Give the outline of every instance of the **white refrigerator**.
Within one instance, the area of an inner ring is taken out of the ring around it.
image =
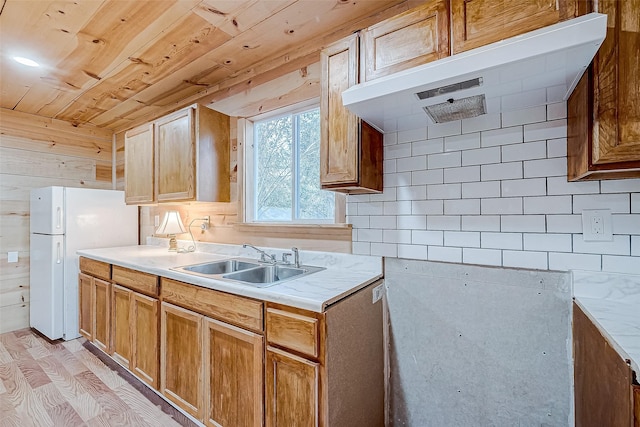
[[[75,251],[82,249],[138,245],[138,206],[127,206],[124,201],[124,191],[58,187],[31,189],[30,205],[30,325],[52,340],[61,339],[69,340],[79,337],[78,288],[79,258]]]

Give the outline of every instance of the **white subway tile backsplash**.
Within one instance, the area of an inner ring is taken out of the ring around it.
[[[461,198],[461,184],[457,183],[452,183],[450,184],[436,184],[427,186],[427,199],[454,199]]]
[[[398,142],[398,133],[396,132],[388,132],[390,133],[385,133],[383,136],[383,146],[396,145]]]
[[[640,213],[640,193],[631,193],[631,213]]]
[[[417,214],[430,215],[442,215],[444,211],[443,206],[443,200],[416,200],[412,202],[411,214],[415,215]]]
[[[567,108],[565,102],[558,102],[560,103],[548,104],[547,107],[547,120],[551,120],[562,119],[567,117]]]
[[[413,156],[424,155],[428,154],[441,153],[444,151],[444,138],[438,138],[434,139],[429,139],[429,140],[413,142],[411,145],[411,152]]]
[[[531,196],[546,195],[546,178],[532,178],[530,179],[507,180],[501,181],[501,193],[502,197]]]
[[[613,235],[613,241],[593,241],[585,242],[583,239],[583,235],[579,234],[573,234],[573,253],[584,253],[616,255],[630,255],[630,236],[626,235]]]
[[[367,242],[359,242],[356,241],[352,242],[352,253],[358,255],[371,255],[370,246],[371,248],[371,243]]]
[[[405,200],[403,201],[397,201],[383,202],[384,206],[383,207],[383,211],[384,215],[411,215],[411,200]]]
[[[427,216],[427,230],[460,230],[461,226],[461,217],[454,215],[445,215],[441,216]]]
[[[383,160],[383,168],[384,174],[393,173],[397,171],[396,164],[396,159],[387,159]]]
[[[481,200],[481,215],[490,214],[488,215],[496,214],[500,215],[511,214],[523,214],[522,202],[522,198],[518,197],[506,198],[487,198]]]
[[[561,176],[559,177],[549,177],[547,180],[547,194],[549,195],[594,194],[598,194],[600,190],[600,181],[568,182],[566,176]],[[566,163],[566,159],[561,159]]]
[[[546,157],[546,141],[536,141],[534,142],[530,142],[519,144],[515,144],[502,146],[502,162],[509,162],[522,160],[541,159]]]
[[[402,143],[404,144],[399,144],[387,146],[384,147],[384,159],[394,159],[407,157],[411,156],[411,143]]]
[[[493,249],[463,248],[463,263],[470,264],[475,264],[497,266],[502,266],[502,251]]]
[[[384,174],[383,177],[384,188],[411,185],[412,172],[401,172],[399,173],[394,173]]]
[[[370,217],[368,216],[362,216],[354,215],[352,216],[348,216],[347,219],[347,223],[348,223],[352,224],[354,228],[370,228]],[[395,217],[393,221],[394,223],[394,228],[395,226]],[[380,217],[383,218],[385,217]]]
[[[566,159],[567,153],[567,138],[559,138],[557,139],[551,139],[547,140],[547,158],[561,157],[565,157]]]
[[[636,214],[616,214],[612,216],[612,230],[614,234],[631,234],[640,235],[640,215]]]
[[[462,198],[485,198],[500,197],[500,193],[501,189],[500,181],[488,181],[484,182],[480,182],[462,183]]]
[[[380,229],[387,230],[396,228],[396,223],[397,221],[395,216],[386,216],[382,215],[380,216],[371,216],[365,218],[369,218],[369,223],[370,223],[369,227],[373,229]],[[354,223],[354,227],[363,228],[358,225]]]
[[[415,245],[434,245],[443,246],[443,231],[432,231],[412,230],[412,239],[411,243]]]
[[[382,242],[382,229],[357,229],[357,241],[366,242]]]
[[[358,204],[358,215],[383,215],[383,206],[384,208],[383,202],[364,202]]]
[[[546,88],[547,98],[547,102],[552,103],[558,103],[563,101],[564,97],[567,92],[567,88],[564,84],[562,85],[554,86]],[[549,118],[548,116],[548,120],[552,120]],[[548,114],[549,116],[549,111]],[[565,116],[566,118],[566,113]]]
[[[411,230],[383,230],[383,243],[392,243],[411,244]]]
[[[502,109],[505,110],[529,108],[535,106],[545,104],[546,100],[546,89],[536,89],[529,91],[505,95],[501,99]]]
[[[396,195],[397,200],[409,200],[407,201],[416,200],[426,200],[426,185],[412,185],[414,186],[397,187],[397,197]]]
[[[448,183],[471,182],[480,181],[480,166],[466,166],[464,167],[460,167],[450,168],[444,169],[444,182]]]
[[[454,135],[458,135],[462,133],[461,128],[461,122],[462,121],[458,120],[445,123],[437,124],[432,125],[428,127],[428,138],[430,139]]]
[[[527,124],[531,123],[544,122],[547,114],[546,107],[543,105],[525,109],[515,110],[502,113],[502,126],[505,127]]]
[[[605,180],[601,181],[601,188],[603,193],[625,193],[640,192],[640,179],[626,179],[622,180]]]
[[[501,222],[500,227],[500,231],[505,232],[536,232],[545,233],[545,215],[503,215],[499,218]]]
[[[486,232],[481,232],[481,248],[500,249],[507,249],[522,250],[523,241],[522,233]]]
[[[452,152],[436,154],[431,154],[427,156],[427,161],[428,169],[448,168],[453,167],[457,167],[461,166],[461,151],[455,151],[457,152]]]
[[[427,155],[423,155],[421,156],[416,156],[396,159],[396,168],[397,172],[401,172],[421,170],[427,169],[426,168]]]
[[[432,261],[451,262],[458,263],[462,262],[462,248],[458,248],[437,246],[429,246],[428,251],[428,259]]]
[[[427,128],[425,127],[418,128],[404,131],[397,132],[397,142],[400,144],[410,142],[426,140],[427,138]]]
[[[640,236],[631,236],[631,255],[634,256],[640,256]]]
[[[369,195],[369,201],[372,202],[396,201],[397,187],[389,187],[384,189],[383,193],[373,194]]]
[[[539,269],[544,270],[548,269],[547,252],[517,251],[504,250],[503,253],[503,266],[508,267]]]
[[[480,147],[480,132],[475,133],[458,135],[454,136],[449,136],[444,138],[444,147],[445,151],[457,151],[471,149]]]
[[[523,142],[523,126],[515,126],[513,127],[509,127],[488,131],[481,132],[481,147],[489,147],[521,143]]]
[[[555,252],[572,252],[572,234],[562,234],[526,233],[523,234],[524,240],[524,250]]]
[[[496,129],[501,127],[501,114],[486,114],[482,115],[472,118],[462,120],[462,133],[466,134],[474,132],[483,131],[492,129]]]
[[[547,233],[582,233],[582,217],[579,213],[578,215],[546,215],[547,229]]]
[[[601,255],[587,254],[563,253],[549,252],[549,269],[554,270],[571,270],[575,269],[584,270],[600,270],[602,262],[601,259]]]
[[[624,273],[631,274],[640,274],[640,257],[612,256],[606,255],[602,255],[602,270],[604,271]]]
[[[572,196],[542,196],[538,197],[524,197],[524,214],[568,214],[572,213]]]
[[[426,215],[402,215],[397,217],[397,229],[422,230],[426,230],[426,222],[427,218]]]
[[[451,247],[472,247],[479,248],[480,246],[480,232],[449,231],[444,231],[444,246]]]
[[[453,200],[444,200],[444,215],[480,215],[480,199],[457,199]]]
[[[567,136],[567,123],[566,119],[561,119],[557,120],[553,120],[539,123],[524,125],[524,141],[535,141],[559,138],[563,138]]]
[[[565,158],[554,158],[550,159],[545,159],[524,161],[524,178],[543,177],[551,177],[558,176],[563,177],[566,181],[567,171],[567,162]]]
[[[462,231],[492,231],[496,232],[500,231],[500,216],[496,215],[491,216],[489,215],[477,216],[464,215],[462,218]]]
[[[442,184],[444,181],[444,173],[443,169],[432,169],[434,170],[413,171],[411,177],[411,185],[434,184]]]
[[[629,193],[625,194],[610,194],[588,195],[577,195],[573,196],[573,213],[582,213],[583,210],[588,209],[609,209],[613,213],[620,213],[624,214],[630,212]]]
[[[427,246],[417,245],[398,244],[398,257],[401,258],[416,259],[423,260],[427,260]]]
[[[371,243],[371,255],[376,256],[397,257],[397,244],[381,243]]]
[[[499,147],[488,147],[490,148],[474,149],[462,151],[462,165],[465,166],[478,165],[482,165],[494,163],[500,163],[501,157],[501,151]]]
[[[481,167],[481,181],[490,181],[508,179],[514,179],[523,178],[523,167],[522,162],[509,162],[511,163],[506,163],[483,165]]]

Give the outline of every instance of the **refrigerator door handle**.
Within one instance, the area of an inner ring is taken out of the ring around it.
[[[59,264],[60,264],[62,260],[61,257],[61,244],[59,241],[57,244],[57,248],[56,263]]]
[[[56,214],[56,228],[59,229],[61,228],[62,222],[62,211],[61,207],[57,207]]]

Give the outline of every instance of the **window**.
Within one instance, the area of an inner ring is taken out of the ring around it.
[[[247,150],[247,191],[246,196],[247,220],[258,222],[286,222],[333,223],[335,214],[335,195],[331,192],[321,190],[319,182],[320,158],[320,114],[319,107],[276,116],[253,122],[252,141]]]

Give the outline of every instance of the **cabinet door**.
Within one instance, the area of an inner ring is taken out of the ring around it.
[[[122,365],[130,369],[131,351],[131,325],[130,321],[131,303],[131,299],[132,291],[114,284],[112,294],[112,347],[113,352],[112,357]]]
[[[574,17],[578,15],[578,0],[451,0],[453,49],[453,53],[455,54],[541,28]]]
[[[83,273],[79,273],[79,333],[89,341],[93,340],[93,278]]]
[[[271,427],[277,427],[293,426],[300,427],[317,426],[319,422],[318,406],[319,398],[318,379],[319,371],[319,364],[271,347],[267,347],[266,361],[266,426]]]
[[[161,309],[161,391],[171,401],[199,420],[203,419],[202,405],[203,401],[203,316],[181,308],[162,302]]]
[[[194,198],[195,194],[195,138],[193,122],[194,118],[194,108],[188,108],[155,121],[155,133],[156,139],[155,156],[156,168],[155,172],[156,182],[156,201],[183,200],[189,200]]]
[[[132,324],[131,329],[132,349],[131,370],[140,378],[154,388],[158,389],[158,370],[159,366],[158,339],[158,307],[159,303],[158,299],[149,297],[132,291],[131,305],[131,310]]]
[[[263,416],[263,339],[260,335],[211,319],[205,319],[205,397],[207,404],[205,419],[205,424],[211,426],[222,426],[255,427],[262,426]]]
[[[346,184],[357,185],[359,177],[359,159],[358,119],[354,114],[345,108],[342,102],[342,92],[348,88],[358,83],[358,36],[355,34],[330,46],[321,52],[321,113],[320,178],[321,188],[326,188],[339,184]]]
[[[110,353],[110,320],[111,314],[110,310],[111,294],[111,284],[101,279],[93,278],[93,310],[94,320],[93,343],[104,352]]]
[[[125,133],[125,160],[124,164],[125,174],[125,200],[127,204],[146,203],[154,202],[154,155],[153,124],[146,124],[133,129]]]
[[[361,40],[362,44],[361,63],[361,81],[368,81],[422,64],[449,56],[449,13],[447,0],[432,1],[374,25],[363,31]]]

